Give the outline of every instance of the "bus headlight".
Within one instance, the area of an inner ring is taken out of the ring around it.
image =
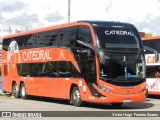
[[[101,90],[106,92],[108,93],[112,92],[111,91],[99,85],[98,86]]]
[[[143,86],[140,91],[141,92],[145,91],[146,89],[147,91],[147,87],[145,86]]]

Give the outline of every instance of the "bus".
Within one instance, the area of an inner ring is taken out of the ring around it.
[[[13,94],[17,98],[27,99],[30,96],[38,96],[55,98],[68,100],[75,106],[81,106],[86,102],[100,103],[103,104],[110,103],[114,106],[120,106],[126,102],[139,102],[145,100],[146,90],[146,72],[144,50],[145,49],[143,45],[138,32],[134,25],[128,23],[104,21],[79,21],[48,27],[10,35],[4,37],[2,45],[3,48],[2,53],[2,89],[4,92]],[[155,54],[156,62],[158,58],[156,53]],[[153,53],[155,51],[150,49]],[[146,49],[149,49],[147,46]]]
[[[146,79],[148,91],[149,96],[150,95],[160,95],[160,61],[156,63],[154,62],[155,60],[154,55],[152,53],[148,52],[147,51],[145,56],[146,60]],[[146,38],[142,38],[143,42],[143,44],[150,47],[156,49],[160,54],[160,36],[156,36],[154,37]]]

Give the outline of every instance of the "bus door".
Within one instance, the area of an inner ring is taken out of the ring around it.
[[[81,72],[81,76],[85,81],[89,89],[92,94],[92,95],[97,94],[94,88],[93,87],[92,83],[96,83],[97,82],[96,79],[96,63],[94,51],[89,48],[83,47],[80,48],[82,49],[78,49],[77,52],[78,52],[77,54],[78,64],[80,68]]]

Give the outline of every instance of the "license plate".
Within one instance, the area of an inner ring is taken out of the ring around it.
[[[124,99],[123,102],[131,102],[131,99]]]

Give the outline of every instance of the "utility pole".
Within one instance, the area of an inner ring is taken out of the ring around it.
[[[70,22],[70,12],[71,0],[68,0],[68,11],[67,18],[67,22]]]

